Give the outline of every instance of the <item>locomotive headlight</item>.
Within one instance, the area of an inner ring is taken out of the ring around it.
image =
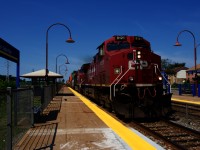
[[[140,59],[141,57],[141,55],[138,55],[137,58]]]
[[[162,76],[160,76],[158,77],[159,81],[162,81]]]
[[[129,78],[129,82],[133,82],[134,81],[134,77],[130,76]]]
[[[140,59],[141,57],[141,51],[137,51],[137,59]]]
[[[120,68],[115,68],[114,70],[114,74],[119,74],[120,72]]]

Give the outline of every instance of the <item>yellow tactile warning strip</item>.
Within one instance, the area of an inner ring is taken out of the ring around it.
[[[191,104],[200,105],[200,100],[199,102],[197,101],[193,101],[185,99],[185,100],[182,99],[172,98],[172,101],[184,103]]]
[[[69,88],[72,92],[84,102],[99,118],[109,127],[119,136],[129,145],[131,149],[138,150],[155,150],[157,149],[146,141],[136,134],[112,117],[99,108],[94,104],[77,92],[70,88]]]

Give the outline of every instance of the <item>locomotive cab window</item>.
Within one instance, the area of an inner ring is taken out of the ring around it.
[[[148,45],[143,44],[135,42],[134,42],[130,45],[134,48],[135,47],[137,47],[143,48],[150,49],[150,46]]]
[[[107,50],[110,51],[118,50],[125,49],[129,49],[130,48],[130,44],[127,42],[120,42],[116,43],[112,42],[113,43],[108,43],[107,46]]]
[[[119,46],[119,49],[129,49],[130,48],[130,44],[127,42],[120,42],[118,46]]]
[[[107,46],[107,50],[109,51],[118,50],[118,44],[113,42],[112,43],[108,43]]]

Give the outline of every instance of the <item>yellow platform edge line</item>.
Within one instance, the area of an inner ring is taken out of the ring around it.
[[[185,100],[174,98],[172,98],[172,101],[179,102],[181,102],[191,104],[195,104],[200,105],[200,102],[195,102],[190,100],[186,100],[185,98]]]
[[[143,139],[128,128],[109,115],[99,108],[93,103],[91,102],[86,98],[82,96],[82,95],[75,91],[71,88],[69,88],[72,92],[84,102],[97,116],[120,137],[128,144],[131,149],[138,150],[142,150],[146,149],[151,150],[156,150],[156,148]]]

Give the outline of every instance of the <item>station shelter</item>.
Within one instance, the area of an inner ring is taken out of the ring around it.
[[[193,79],[200,76],[200,64],[196,65],[196,71],[194,66],[190,68],[186,71],[187,75],[187,77],[186,78],[190,81],[192,82],[193,81],[194,83]]]
[[[45,71],[46,71],[45,69],[41,69],[41,70],[36,71],[21,75],[20,77],[27,78],[31,79],[31,85],[44,85],[45,83]],[[58,78],[62,78],[64,77],[60,74],[50,71],[49,70],[48,77],[49,83],[55,84],[57,79]]]

